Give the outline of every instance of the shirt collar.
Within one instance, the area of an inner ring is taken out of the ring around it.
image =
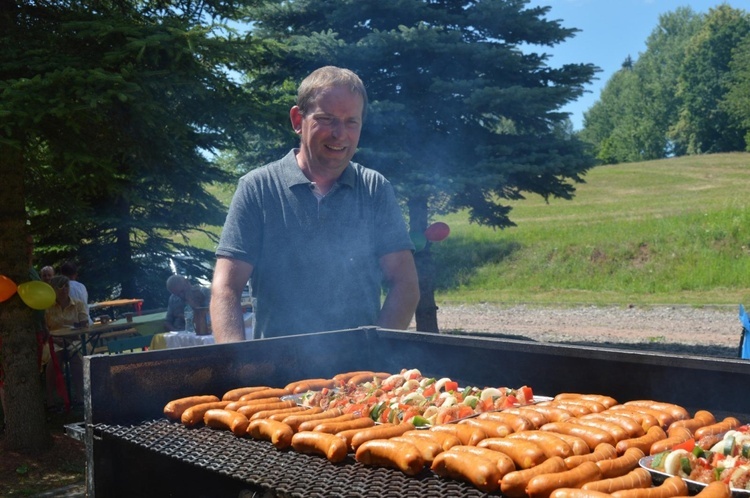
[[[311,182],[304,174],[297,164],[296,157],[296,153],[299,149],[293,149],[283,158],[282,162],[284,166],[283,175],[285,181],[290,188],[299,185],[304,185],[309,186]],[[352,162],[350,162],[335,183],[354,188],[355,182],[355,174]]]

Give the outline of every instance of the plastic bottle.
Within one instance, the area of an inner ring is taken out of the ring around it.
[[[189,306],[185,306],[184,312],[185,322],[185,328],[186,332],[195,332],[194,319],[194,312],[192,308],[188,305]]]

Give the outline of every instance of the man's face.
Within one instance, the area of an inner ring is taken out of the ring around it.
[[[45,267],[41,269],[40,275],[43,282],[49,283],[51,279],[52,279],[54,275],[54,270],[49,267]]]
[[[344,170],[356,152],[362,127],[362,117],[364,105],[363,98],[346,87],[337,86],[321,90],[305,117],[296,106],[292,109],[291,116],[294,129],[301,137],[300,154],[298,158],[303,169],[308,169],[314,175],[338,176]]]

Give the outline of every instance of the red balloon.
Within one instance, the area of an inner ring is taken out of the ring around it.
[[[426,239],[432,242],[437,242],[441,241],[445,239],[449,236],[450,232],[450,228],[446,223],[442,222],[436,222],[427,227],[424,233]]]
[[[17,287],[15,283],[10,279],[4,275],[0,275],[0,302],[6,301],[8,299],[17,292]]]

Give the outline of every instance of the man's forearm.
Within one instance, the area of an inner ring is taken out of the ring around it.
[[[401,330],[405,330],[409,327],[419,300],[419,291],[418,286],[410,285],[396,286],[388,293],[378,318],[377,325],[382,328]]]
[[[240,300],[240,296],[231,291],[223,290],[213,292],[210,305],[210,311],[213,334],[217,343],[221,343],[236,342],[245,340],[244,321]]]

